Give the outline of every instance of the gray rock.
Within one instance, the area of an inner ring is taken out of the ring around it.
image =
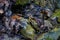
[[[44,25],[49,27],[53,27],[51,23],[47,20],[43,21],[46,23]]]
[[[54,25],[58,24],[57,19],[57,17],[53,17],[52,19],[51,17],[51,23]]]

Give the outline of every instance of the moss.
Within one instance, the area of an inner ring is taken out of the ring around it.
[[[21,4],[19,5],[23,5],[27,3],[29,1],[27,0],[17,0],[16,3],[16,5]]]
[[[52,38],[48,37],[44,40],[54,40]]]
[[[29,25],[28,26],[27,24],[26,29],[22,29],[21,32],[24,36],[29,38],[33,39],[35,35],[34,33],[34,29]]]
[[[57,15],[59,23],[60,21],[60,9],[57,9],[54,13],[52,17],[56,17]]]

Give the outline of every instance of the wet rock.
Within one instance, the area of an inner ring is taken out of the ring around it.
[[[57,0],[57,7],[60,8],[60,0]]]
[[[53,25],[55,25],[59,23],[58,21],[58,17],[55,17],[51,19]]]
[[[48,17],[51,17],[53,13],[49,8],[45,8],[45,10],[47,14]]]
[[[59,40],[60,40],[60,36],[56,39]]]
[[[39,17],[40,16],[40,12],[42,8],[40,6],[33,3],[30,4],[25,6],[30,8],[25,8],[24,11],[26,16],[29,16],[26,14],[30,14],[34,17]]]
[[[10,17],[12,15],[12,11],[10,10],[8,10],[5,14],[6,17]]]
[[[44,21],[44,25],[41,25],[40,30],[41,28],[41,32],[47,32],[53,29],[53,27],[51,23],[49,21],[45,20]]]
[[[49,27],[53,27],[51,23],[49,21],[45,20],[44,22],[46,23],[44,25]]]

